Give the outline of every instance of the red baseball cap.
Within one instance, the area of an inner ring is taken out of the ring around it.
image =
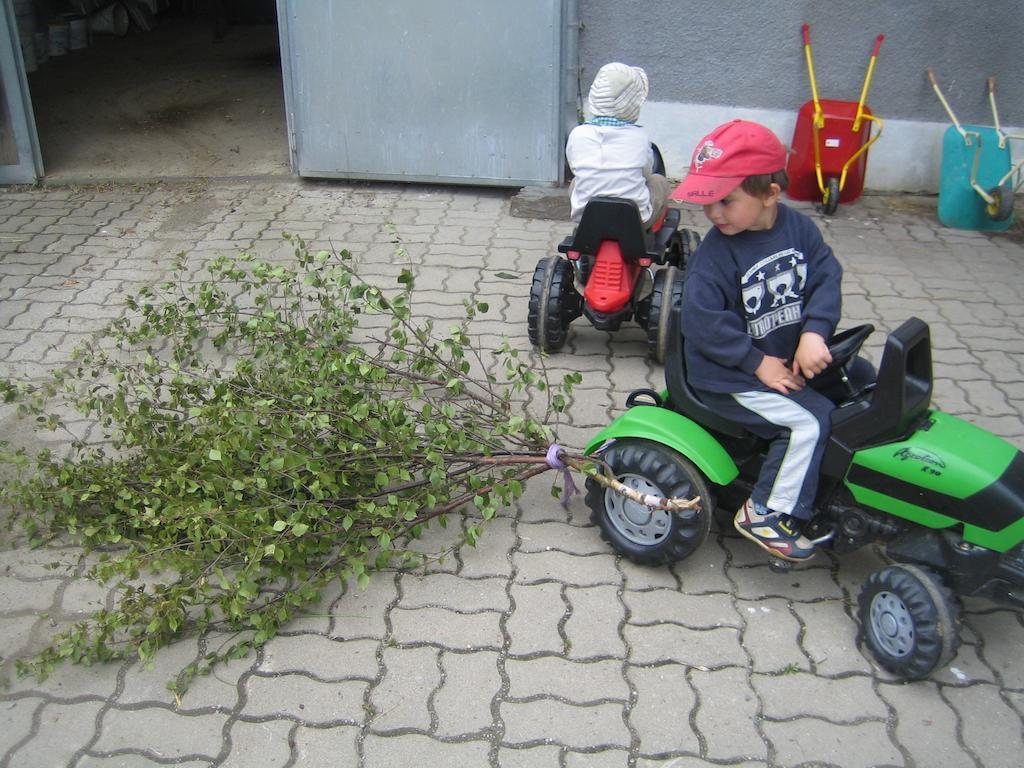
[[[775,173],[786,166],[787,150],[772,131],[759,123],[737,119],[720,126],[702,139],[694,151],[688,175],[673,191],[671,199],[703,205],[713,203],[725,197],[750,175]]]

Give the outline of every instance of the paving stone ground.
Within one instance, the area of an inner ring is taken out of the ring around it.
[[[163,687],[170,675],[206,651],[204,644],[185,639],[159,656],[151,670],[134,663],[61,667],[45,683],[13,676],[14,660],[42,647],[53,621],[83,616],[106,600],[106,589],[79,579],[83,566],[74,547],[31,549],[5,533],[0,558],[0,767],[138,768],[157,765],[280,768],[287,766],[501,766],[509,768],[756,766],[1019,766],[1024,749],[1024,616],[1017,610],[970,599],[964,606],[963,647],[951,665],[925,681],[903,685],[875,667],[858,645],[854,605],[861,581],[884,560],[870,548],[837,559],[827,554],[803,570],[775,575],[751,544],[718,527],[697,555],[671,568],[640,568],[616,557],[600,538],[578,496],[563,510],[541,477],[518,503],[487,528],[477,548],[457,547],[451,557],[414,572],[378,574],[366,590],[336,588],[318,614],[296,622],[258,652],[198,680],[178,705]],[[73,346],[117,314],[121,293],[163,277],[179,251],[199,259],[244,251],[284,261],[291,257],[282,232],[298,233],[316,247],[349,248],[368,276],[389,280],[398,274],[397,239],[417,274],[417,312],[444,320],[460,315],[462,299],[475,294],[492,306],[473,331],[490,344],[504,334],[526,351],[526,306],[532,269],[569,231],[566,221],[511,216],[511,195],[504,191],[290,181],[0,190],[0,376],[36,377],[67,360]],[[936,223],[934,198],[866,196],[826,220],[807,206],[846,268],[844,313],[847,323],[870,321],[885,332],[913,313],[930,323],[934,345],[936,405],[1024,447],[1024,239],[1019,228],[1000,236],[947,229]],[[627,392],[639,386],[662,387],[661,368],[646,358],[643,334],[634,327],[609,335],[576,321],[566,351],[547,360],[550,369],[584,374],[559,440],[576,449],[622,409]],[[31,440],[9,407],[0,411],[0,435]],[[458,543],[453,532],[432,532],[421,546],[439,552]],[[686,211],[685,222],[704,232],[700,212]],[[74,424],[83,437],[96,436],[92,424]],[[884,335],[877,332],[868,351],[877,356]]]

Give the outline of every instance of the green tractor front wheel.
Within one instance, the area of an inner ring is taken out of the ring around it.
[[[865,644],[882,667],[903,679],[920,679],[951,662],[960,644],[958,628],[959,607],[950,590],[929,570],[911,565],[894,565],[877,572],[867,579],[858,599],[860,621]]]

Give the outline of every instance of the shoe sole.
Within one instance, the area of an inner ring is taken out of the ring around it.
[[[746,530],[734,519],[733,524],[738,533],[756,544],[773,557],[794,563],[799,563],[806,562],[813,558],[816,553],[816,550],[806,557],[794,557],[783,554],[777,550],[773,549],[759,538]]]

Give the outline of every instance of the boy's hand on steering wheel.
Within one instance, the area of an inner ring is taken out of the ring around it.
[[[802,390],[805,382],[803,376],[798,372],[790,368],[782,358],[765,355],[755,372],[758,379],[768,387],[783,394],[788,394],[792,391]]]
[[[825,370],[832,359],[826,340],[819,334],[812,332],[806,332],[801,335],[794,359],[792,369],[793,373],[811,379]]]

